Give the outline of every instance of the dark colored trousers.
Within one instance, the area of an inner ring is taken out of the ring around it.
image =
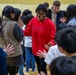
[[[39,58],[38,56],[34,56],[35,58],[36,64],[37,62],[37,68],[40,75],[40,71],[44,72],[46,75],[47,75],[46,64],[44,60],[44,58]]]
[[[18,72],[18,66],[9,66],[7,67],[8,73],[10,75],[16,75]]]

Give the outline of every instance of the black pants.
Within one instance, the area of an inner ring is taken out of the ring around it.
[[[47,75],[46,64],[44,61],[44,58],[39,58],[38,56],[34,56],[35,58],[35,60],[37,64],[37,67],[39,74],[41,70],[42,71]]]
[[[9,66],[8,65],[7,70],[9,74],[10,75],[16,75],[18,72],[18,66]]]

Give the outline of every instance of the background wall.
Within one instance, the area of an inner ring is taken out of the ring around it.
[[[55,0],[0,0],[0,3],[3,4],[3,3],[6,4],[4,3],[9,4],[7,3],[12,4],[38,4],[42,3],[47,2],[50,4],[53,4],[51,3]],[[76,0],[61,0],[59,1],[63,4],[70,4],[71,3],[76,4]]]
[[[3,9],[6,5],[10,5],[17,8],[21,9],[22,11],[26,9],[30,9],[33,13],[34,16],[35,14],[35,10],[38,4],[42,3],[47,2],[50,4],[50,8],[54,0],[0,0],[0,16],[1,14]],[[60,0],[61,4],[62,4],[61,7],[62,10],[66,10],[67,6],[70,4],[76,4],[76,0]]]

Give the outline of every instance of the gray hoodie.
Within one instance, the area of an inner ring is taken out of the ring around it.
[[[76,18],[72,18],[68,23],[68,25],[75,26],[76,26]]]

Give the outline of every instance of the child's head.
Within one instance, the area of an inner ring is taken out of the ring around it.
[[[46,7],[48,11],[49,8],[49,4],[50,3],[46,2],[44,4]]]
[[[31,14],[27,14],[29,15],[25,15],[21,16],[21,19],[26,26],[29,22],[34,16]]]
[[[74,4],[70,4],[67,8],[67,14],[66,12],[67,22],[69,22],[69,20],[70,20],[75,17],[76,17],[76,5]]]
[[[59,50],[63,53],[70,56],[75,53],[76,53],[76,31],[72,28],[64,28],[66,29],[59,30],[56,35],[55,38],[55,40],[58,45]]]
[[[28,9],[27,9],[23,11],[22,16],[28,15],[29,14],[33,14],[31,13],[33,12]]]
[[[15,12],[15,16],[14,19],[17,23],[19,19],[21,14],[21,10],[17,8],[14,8]]]
[[[76,62],[71,58],[63,56],[59,57],[53,60],[50,66],[50,71],[51,75],[76,75]]]
[[[11,6],[5,6],[2,12],[2,19],[3,17],[4,16],[12,20],[13,20],[15,16],[14,12],[15,12],[14,8]]]

